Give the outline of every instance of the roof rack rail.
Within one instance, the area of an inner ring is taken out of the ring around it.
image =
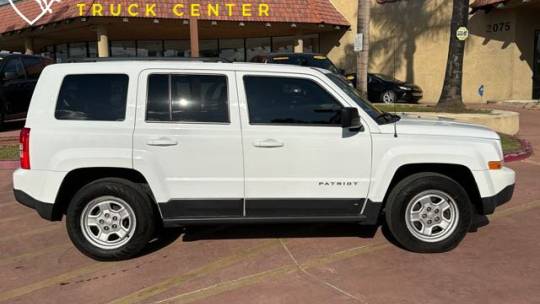
[[[100,57],[96,58],[67,58],[63,63],[95,62],[132,61],[165,61],[188,62],[199,62],[222,63],[230,63],[232,62],[224,58],[216,57],[160,57]]]

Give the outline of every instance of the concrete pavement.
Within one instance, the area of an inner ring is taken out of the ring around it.
[[[186,229],[169,231],[164,238],[153,243],[141,257],[121,262],[96,262],[80,254],[71,244],[67,236],[64,223],[51,223],[41,219],[34,211],[16,203],[11,192],[11,170],[0,170],[0,296],[0,303],[220,303],[472,303],[540,303],[540,244],[537,232],[540,228],[540,188],[537,180],[540,176],[540,159],[537,154],[527,160],[507,164],[517,171],[518,182],[514,199],[499,209],[489,222],[468,235],[459,247],[451,252],[442,254],[415,254],[400,249],[387,240],[384,231],[348,224],[266,225],[190,227]],[[521,110],[521,136],[532,143],[536,151],[540,151],[540,111]]]

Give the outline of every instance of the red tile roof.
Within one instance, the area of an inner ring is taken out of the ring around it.
[[[505,2],[508,0],[475,0],[471,5],[472,8],[476,8],[477,9],[482,7]]]
[[[104,5],[104,16],[109,16],[109,5],[122,4],[122,11],[119,17],[130,17],[127,12],[127,5],[134,3],[139,4],[141,13],[139,17],[144,17],[144,7],[148,4],[156,4],[155,10],[156,16],[148,16],[148,18],[163,18],[186,19],[189,13],[189,3],[201,3],[201,15],[198,19],[207,20],[238,21],[286,22],[309,23],[324,23],[332,25],[350,26],[347,21],[328,0],[275,0],[253,1],[231,0],[201,0],[196,2],[188,0],[65,0],[53,3],[51,7],[52,13],[46,13],[33,24],[35,26],[73,18],[80,16],[77,4],[82,3],[86,4],[85,16],[91,16],[90,5],[95,2]],[[0,7],[0,33],[8,32],[29,27],[28,23],[18,16],[13,8],[8,4]],[[15,3],[17,8],[30,20],[34,19],[41,11],[39,2],[52,0],[20,0]],[[220,17],[208,16],[206,8],[208,4],[220,4]],[[242,3],[253,3],[252,17],[246,17],[242,16],[240,7]],[[258,3],[267,3],[270,8],[268,17],[258,17]],[[175,16],[172,12],[173,5],[180,3],[184,5],[185,17]],[[236,5],[232,15],[228,16],[227,10],[224,5],[229,3]]]

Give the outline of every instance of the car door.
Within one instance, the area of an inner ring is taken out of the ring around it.
[[[234,72],[160,70],[146,70],[140,74],[133,156],[135,169],[143,173],[150,183],[164,219],[227,217],[242,216],[244,194],[241,134]]]
[[[22,118],[25,115],[22,104],[24,103],[25,94],[24,86],[26,82],[26,77],[22,63],[19,57],[15,57],[7,60],[2,71],[2,104],[4,116],[7,120]]]
[[[306,217],[357,216],[361,213],[368,191],[371,166],[371,140],[368,129],[352,130],[342,128],[340,122],[340,109],[347,105],[337,92],[320,79],[313,76],[293,74],[238,72],[237,77],[241,107],[242,130],[244,154],[246,217]]]

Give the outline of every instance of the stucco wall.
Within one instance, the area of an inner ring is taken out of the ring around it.
[[[423,102],[437,102],[441,91],[446,65],[452,2],[445,0],[419,1],[402,1],[394,3],[378,4],[373,0],[371,12],[370,49],[370,71],[384,73],[419,85],[425,90]],[[530,99],[532,95],[532,68],[534,36],[534,29],[540,29],[539,9],[506,9],[492,11],[488,14],[479,12],[471,16],[469,28],[472,35],[467,41],[464,65],[463,97],[465,102],[470,103],[484,102],[488,100],[515,99]],[[352,24],[351,30],[341,34],[341,38],[335,34],[328,34],[321,39],[321,50],[328,52],[330,58],[340,66],[348,71],[355,71],[355,55],[353,51],[354,38],[356,31],[356,21],[357,1],[345,0],[332,0],[335,6]],[[479,96],[478,89],[482,83],[485,87],[485,94],[483,98]]]

